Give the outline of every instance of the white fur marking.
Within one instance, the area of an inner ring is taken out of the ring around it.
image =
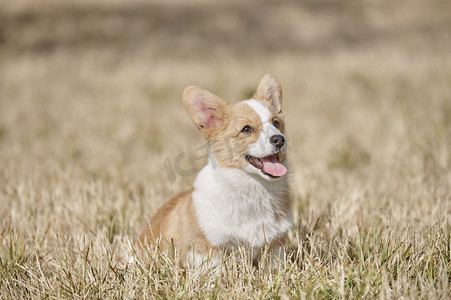
[[[254,99],[249,99],[251,100],[245,100],[244,103],[245,103],[251,107],[259,116],[262,122],[262,124],[268,123],[270,121],[270,117],[271,113],[269,109],[259,101]]]
[[[270,138],[274,135],[282,135],[280,131],[272,125],[270,117],[271,117],[271,113],[269,109],[259,101],[252,99],[244,101],[247,104],[258,114],[261,120],[263,129],[260,133],[257,142],[254,144],[249,146],[248,154],[257,157],[264,157],[275,153],[278,151],[270,142]]]
[[[291,228],[292,224],[291,212],[284,209],[288,190],[288,185],[286,175],[277,181],[269,181],[253,176],[244,170],[227,168],[213,168],[209,162],[199,173],[194,184],[193,200],[200,226],[206,237],[214,246],[223,247],[233,250],[242,245],[256,256],[265,244],[281,237]],[[275,215],[282,215],[282,219],[276,219]]]

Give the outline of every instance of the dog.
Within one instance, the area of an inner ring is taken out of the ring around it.
[[[224,101],[214,94],[195,86],[189,86],[184,90],[183,100],[187,113],[209,144],[209,157],[207,165],[199,172],[191,189],[179,194],[164,204],[155,214],[139,237],[139,242],[142,246],[157,242],[161,250],[168,250],[173,246],[178,247],[180,261],[184,266],[197,267],[209,258],[217,259],[222,251],[229,252],[245,249],[255,264],[265,250],[270,254],[274,261],[284,262],[286,253],[284,246],[288,233],[292,226],[292,216],[289,198],[287,150],[284,116],[282,112],[282,90],[278,81],[269,73],[262,78],[252,99],[244,100],[232,105]]]

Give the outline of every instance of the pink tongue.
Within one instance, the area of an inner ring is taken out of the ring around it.
[[[261,158],[262,163],[263,161],[263,166],[264,172],[265,172],[273,176],[278,177],[282,176],[287,173],[287,170],[285,166],[278,161],[274,155],[266,158]]]

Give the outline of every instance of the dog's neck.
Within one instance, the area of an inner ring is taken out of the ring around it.
[[[216,246],[222,246],[228,244],[246,244],[260,247],[266,243],[261,233],[264,226],[265,236],[271,240],[273,236],[278,236],[289,229],[292,223],[292,219],[288,196],[289,189],[287,177],[285,176],[276,181],[269,181],[255,175],[251,175],[240,169],[230,168],[221,168],[210,161],[199,173],[194,184],[193,199],[200,225],[209,240]],[[219,230],[222,234],[216,235]]]

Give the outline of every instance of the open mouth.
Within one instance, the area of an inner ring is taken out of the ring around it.
[[[260,158],[249,155],[246,156],[247,161],[253,166],[258,169],[264,174],[269,176],[273,178],[278,178],[282,176],[287,173],[287,169],[279,160],[279,154],[278,153]]]

